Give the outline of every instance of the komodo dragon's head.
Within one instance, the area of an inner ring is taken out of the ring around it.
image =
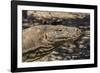
[[[79,37],[81,32],[80,29],[79,29],[75,27],[70,27],[62,25],[53,25],[55,26],[51,25],[53,26],[49,25],[51,26],[45,26],[45,35],[44,39],[48,41],[53,43],[64,42],[71,42],[76,40],[77,38],[78,40],[78,36]]]
[[[40,25],[32,27],[31,27],[27,29],[26,28],[24,32],[23,30],[24,35],[23,33],[23,61],[34,61],[40,59],[45,56],[49,53],[51,53],[48,51],[52,51],[56,46],[56,48],[60,46],[64,43],[67,42],[65,43],[69,42],[68,43],[75,41],[79,37],[81,32],[80,29],[79,29],[75,27],[70,27],[62,25]]]

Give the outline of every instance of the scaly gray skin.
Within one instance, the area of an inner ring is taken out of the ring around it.
[[[22,56],[23,56],[22,58],[23,62],[29,62],[37,60],[39,60],[45,56],[51,53],[54,49],[62,46],[63,44],[68,43],[68,44],[73,42],[78,39],[78,36],[79,38],[81,32],[80,29],[79,29],[75,27],[70,27],[62,25],[36,25],[38,26],[31,27],[27,29],[23,30],[22,35]]]

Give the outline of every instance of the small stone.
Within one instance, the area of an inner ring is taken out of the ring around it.
[[[83,44],[84,43],[83,39],[82,41],[79,41],[78,44]]]
[[[68,49],[68,53],[73,53],[75,51],[72,49]]]
[[[79,48],[84,48],[84,45],[79,45]]]
[[[70,48],[75,48],[77,46],[75,45],[70,45]]]
[[[52,54],[58,54],[58,52],[54,51],[53,50]]]
[[[72,60],[73,59],[79,58],[76,56],[72,56]]]
[[[39,25],[39,23],[35,23],[32,25]]]
[[[90,37],[84,37],[81,39],[86,40],[90,39],[88,38]]]
[[[87,35],[90,35],[90,31],[85,31],[86,36]]]
[[[60,60],[63,58],[60,56],[58,56],[57,59]]]

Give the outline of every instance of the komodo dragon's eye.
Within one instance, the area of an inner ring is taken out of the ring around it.
[[[58,29],[55,31],[62,31],[62,29]]]

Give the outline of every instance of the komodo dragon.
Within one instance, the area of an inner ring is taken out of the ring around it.
[[[22,61],[25,62],[30,62],[34,61],[39,60],[45,56],[51,53],[54,49],[59,47],[63,45],[65,43],[71,43],[78,39],[78,36],[79,38],[81,32],[80,29],[79,29],[75,27],[70,27],[62,25],[36,25],[38,26],[34,26],[23,30],[22,35]]]

